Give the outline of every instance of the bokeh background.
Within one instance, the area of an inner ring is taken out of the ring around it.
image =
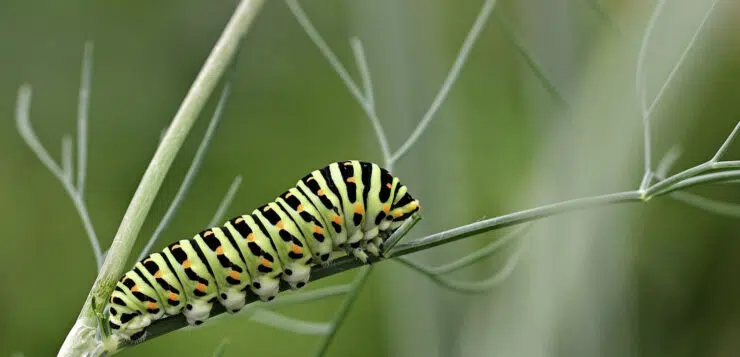
[[[85,201],[103,246],[108,246],[159,139],[237,2],[233,1],[136,1],[116,2],[76,1],[0,1],[0,164],[0,210],[3,226],[0,254],[0,355],[54,356],[75,319],[96,275],[93,256],[78,216],[64,190],[21,140],[13,119],[18,88],[23,82],[33,85],[32,124],[48,151],[59,160],[62,134],[74,134],[82,49],[86,39],[95,43],[89,130],[89,160]],[[445,290],[392,260],[378,264],[327,354],[333,356],[730,356],[740,355],[740,244],[737,218],[719,215],[664,197],[642,204],[632,203],[591,209],[545,219],[536,224],[521,263],[508,280],[487,294],[462,295]],[[442,109],[414,148],[393,169],[424,204],[424,218],[409,238],[559,200],[637,188],[642,174],[642,133],[635,83],[636,60],[642,34],[656,1],[540,0],[500,0]],[[281,1],[268,1],[241,49],[232,98],[190,193],[157,248],[204,228],[234,176],[243,174],[244,182],[226,215],[237,215],[273,198],[310,170],[343,159],[382,160],[371,125],[344,86]],[[348,40],[353,35],[363,40],[372,73],[379,115],[394,149],[404,141],[432,100],[481,6],[482,0],[317,0],[303,1],[306,11],[346,66],[357,75]],[[740,2],[721,0],[653,115],[653,155],[655,162],[676,144],[683,149],[675,168],[684,169],[710,158],[740,117],[740,40],[737,36]],[[221,318],[198,329],[174,332],[123,352],[121,356],[210,356],[224,339],[228,340],[224,355],[311,356],[322,337],[296,334],[259,324],[239,315]],[[650,103],[711,5],[711,0],[667,1],[646,52],[647,96]],[[175,193],[205,129],[215,95],[176,160],[137,243],[137,252],[151,233]],[[447,262],[501,236],[502,230],[413,255],[423,263]],[[342,298],[336,298],[278,309],[281,314],[312,321],[331,320]],[[476,280],[496,271],[513,249],[506,250],[454,278]],[[739,186],[720,184],[691,189],[695,193],[729,202],[740,202]],[[351,281],[353,271],[312,284],[311,289]],[[533,60],[553,85],[554,93],[532,71]],[[730,160],[740,157],[740,142],[727,153]]]

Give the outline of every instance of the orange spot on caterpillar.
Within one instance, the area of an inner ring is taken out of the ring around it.
[[[148,310],[149,309],[157,309],[158,307],[158,305],[156,303],[152,302],[147,302],[146,306]]]
[[[281,220],[277,222],[275,226],[277,229],[282,230],[284,228],[284,224],[282,220]]]
[[[314,225],[313,229],[313,233],[323,234],[324,230],[320,227],[316,225]]]
[[[350,177],[346,179],[346,182],[350,183],[354,183],[356,182],[356,178],[354,177]]]
[[[249,233],[245,239],[250,242],[254,241],[255,240],[254,233]]]
[[[224,250],[223,246],[219,246],[216,250],[216,254],[218,255],[222,255],[224,254]]]
[[[173,301],[177,301],[179,300],[179,296],[177,294],[170,292],[168,298],[168,299]]]
[[[293,253],[298,254],[302,253],[302,248],[294,244],[291,249]]]
[[[191,261],[188,259],[187,259],[182,263],[182,267],[186,269],[191,267]]]
[[[195,288],[199,291],[201,292],[205,292],[206,290],[206,285],[202,283],[198,283]]]
[[[386,187],[390,189],[391,187],[392,189],[392,184],[391,183],[387,183],[386,186]]]
[[[161,278],[163,274],[161,270],[157,270],[159,271],[155,272],[154,277],[157,279]]]
[[[319,189],[316,194],[319,196],[323,196],[325,195],[325,191],[323,189]]]
[[[332,221],[337,224],[341,224],[342,223],[342,219],[338,216],[334,216],[334,219],[333,217]]]
[[[266,259],[263,258],[261,262],[261,264],[267,267],[271,267],[272,265],[272,263]]]
[[[398,211],[394,213],[393,216],[396,217],[401,217],[404,213],[402,211]]]
[[[239,217],[235,220],[235,224],[236,222],[237,224],[243,222],[244,220],[244,218],[243,217]]]
[[[233,270],[231,270],[229,274],[230,277],[234,279],[239,279],[240,276],[239,273]]]
[[[304,211],[304,207],[303,204],[299,204],[297,208],[297,212],[299,212],[299,213]]]
[[[360,214],[364,213],[364,209],[362,205],[358,203],[355,206],[355,213]]]
[[[383,212],[387,214],[388,213],[390,209],[390,205],[387,204],[383,206]]]
[[[205,237],[207,237],[214,234],[213,231],[209,230],[203,233],[204,238]]]
[[[176,244],[172,246],[171,249],[173,250],[181,248],[180,244]]]
[[[131,289],[132,292],[136,292],[140,291],[140,289],[138,285],[134,285]]]
[[[350,161],[346,161],[348,162],[344,162],[343,165],[346,166],[351,166],[352,164],[352,162]]]

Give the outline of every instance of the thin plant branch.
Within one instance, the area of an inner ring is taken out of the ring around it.
[[[265,1],[261,0],[242,0],[237,6],[232,16],[185,97],[162,141],[149,164],[123,218],[100,272],[83,306],[79,316],[60,349],[58,357],[77,356],[99,350],[99,346],[95,340],[95,331],[104,307],[100,302],[106,301],[118,279],[126,267],[126,262],[145,219],[168,171],[192,126],[238,49],[242,39]],[[94,307],[93,301],[100,305]]]
[[[676,200],[695,207],[715,214],[736,218],[740,218],[740,204],[724,202],[707,198],[686,192],[673,192],[670,196]]]
[[[738,122],[732,131],[727,137],[723,143],[711,158],[707,161],[678,173],[658,182],[644,191],[645,196],[648,197],[657,195],[667,188],[675,185],[681,181],[710,170],[724,168],[740,168],[740,163],[734,161],[728,162],[720,162],[718,161],[726,152],[729,146],[737,135],[740,130],[740,122]]]
[[[457,79],[478,37],[483,29],[495,7],[496,0],[485,0],[476,18],[461,47],[451,68],[427,111],[411,134],[401,146],[391,157],[391,162],[394,163],[404,156],[420,137],[427,128],[429,124],[447,97],[450,90]]]
[[[285,0],[286,4],[291,11],[301,27],[321,53],[343,82],[365,113],[372,125],[379,143],[380,147],[385,163],[386,169],[391,170],[393,165],[393,160],[390,159],[391,155],[391,150],[385,133],[376,111],[370,72],[361,42],[356,38],[352,38],[350,41],[361,78],[363,82],[364,94],[359,88],[346,69],[315,27],[297,0]]]
[[[350,37],[350,43],[361,79],[363,85],[364,97],[366,102],[369,107],[375,108],[375,104],[373,87],[370,72],[362,42],[358,37]]]
[[[339,76],[350,92],[355,98],[357,102],[362,104],[363,108],[367,111],[368,103],[358,86],[352,79],[348,72],[315,27],[314,27],[308,16],[302,8],[297,0],[285,0],[286,4],[303,29],[312,41]]]
[[[326,335],[331,330],[331,324],[320,322],[313,322],[291,318],[281,314],[265,309],[256,309],[250,317],[252,321],[279,329],[299,334],[312,335]]]
[[[511,275],[518,263],[523,252],[523,247],[519,247],[516,252],[510,255],[502,268],[495,274],[488,278],[481,281],[467,282],[455,281],[444,277],[434,272],[434,268],[427,267],[419,263],[414,262],[407,257],[400,257],[396,259],[400,263],[431,279],[432,281],[445,288],[459,293],[468,294],[475,294],[487,292],[503,283]]]
[[[93,42],[89,41],[85,43],[84,50],[78,99],[77,141],[77,190],[81,198],[84,197],[86,173],[87,173],[87,139],[88,119],[93,63]]]
[[[735,126],[731,132],[712,158],[708,161],[715,163],[719,161],[725,154],[734,140],[740,130],[740,121]]]
[[[65,179],[71,182],[73,179],[73,138],[69,135],[62,136],[61,164],[62,171]]]
[[[740,218],[740,204],[730,203],[707,198],[688,192],[673,192],[669,196],[678,201],[705,211],[716,214],[736,218]],[[655,173],[655,177],[660,180],[665,179],[670,169],[678,159],[680,157],[681,151],[678,146],[673,146],[664,156],[659,163]],[[712,160],[717,160],[730,144],[727,140],[717,152],[721,152],[719,156],[715,155]],[[729,139],[736,136],[732,134],[727,138]],[[733,131],[737,131],[737,125]]]
[[[395,246],[399,243],[402,238],[416,225],[421,218],[421,216],[419,213],[415,213],[410,217],[412,218],[406,221],[383,242],[383,249],[386,255],[391,255]]]
[[[364,97],[366,100],[366,114],[371,122],[375,132],[382,153],[386,168],[389,172],[393,170],[393,163],[390,158],[391,152],[387,137],[378,117],[375,105],[372,82],[369,68],[367,62],[362,43],[358,38],[354,37],[350,40],[354,55],[361,77],[364,90]]]
[[[155,230],[138,257],[137,262],[148,256],[152,248],[162,234],[168,226],[189,191],[195,177],[199,171],[203,161],[205,154],[208,150],[216,129],[222,117],[223,111],[230,95],[231,89],[231,80],[234,73],[233,69],[231,78],[227,79],[224,85],[218,102],[205,133],[200,143],[183,180],[175,196]],[[232,66],[237,62],[233,61]]]
[[[694,32],[679,58],[672,68],[669,74],[656,95],[646,112],[645,117],[650,118],[656,106],[660,101],[665,91],[680,67],[683,63],[687,55],[694,45],[697,39],[719,0],[713,0],[710,6],[699,25]],[[645,90],[643,87],[643,95],[646,95]]]
[[[234,179],[231,184],[221,201],[215,213],[207,226],[208,227],[213,227],[219,224],[220,221],[222,220],[226,210],[227,210],[236,194],[241,184],[242,180],[242,176],[238,174]]]
[[[321,342],[319,347],[314,355],[317,357],[325,355],[338,330],[343,324],[351,308],[357,299],[360,289],[364,285],[368,278],[371,271],[371,266],[363,266],[357,274],[352,283],[350,290],[342,303],[331,324],[325,338]]]
[[[649,184],[652,178],[652,154],[651,133],[650,120],[647,106],[646,91],[646,77],[644,73],[644,64],[647,50],[650,38],[658,17],[662,11],[665,0],[659,0],[652,13],[642,39],[640,49],[638,54],[635,79],[636,83],[636,91],[640,105],[641,115],[643,126],[644,154],[644,174],[640,186],[640,191],[644,191]]]
[[[455,261],[436,267],[429,269],[430,273],[440,275],[450,273],[464,268],[474,264],[481,260],[490,256],[510,242],[523,236],[530,230],[531,226],[529,225],[523,225],[520,227],[516,228],[499,239],[482,248],[477,249],[473,252]]]
[[[16,113],[15,117],[16,121],[17,129],[21,137],[42,163],[62,185],[73,203],[77,212],[80,217],[87,236],[91,245],[97,268],[100,268],[103,260],[103,256],[101,247],[86,206],[83,201],[81,196],[74,186],[71,179],[58,164],[54,161],[38,139],[30,123],[30,109],[32,93],[32,88],[28,85],[22,85],[19,90],[16,105]]]
[[[501,29],[504,35],[504,36],[522,57],[527,65],[544,88],[557,103],[560,106],[567,111],[570,111],[570,106],[562,94],[558,90],[554,83],[549,79],[542,68],[537,62],[534,57],[524,45],[517,37],[503,15],[496,13],[494,15],[494,19]]]
[[[614,29],[617,34],[624,38],[629,38],[624,32],[619,25],[609,13],[605,8],[603,4],[598,0],[584,0],[584,3],[589,7],[605,22]]]

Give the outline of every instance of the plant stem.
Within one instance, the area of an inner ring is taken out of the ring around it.
[[[90,329],[94,329],[97,323],[96,313],[101,311],[93,311],[92,298],[98,303],[105,301],[112,291],[115,283],[125,269],[130,253],[155,197],[175,157],[192,126],[235,54],[240,42],[262,6],[265,0],[242,0],[235,10],[231,18],[187,94],[152,159],[128,207],[99,274],[76,322],[60,349],[58,356],[78,356],[90,351],[92,345]]]

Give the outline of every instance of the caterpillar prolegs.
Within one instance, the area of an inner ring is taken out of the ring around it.
[[[230,313],[238,312],[245,304],[248,289],[264,301],[272,300],[279,291],[280,280],[285,281],[293,290],[307,285],[312,266],[329,263],[342,253],[352,255],[365,263],[370,255],[380,256],[384,240],[421,208],[419,204],[392,173],[371,162],[345,161],[330,164],[305,176],[273,201],[255,209],[252,213],[230,219],[221,226],[207,229],[188,239],[180,240],[138,262],[117,283],[110,300],[108,323],[112,333],[126,340],[139,341],[151,323],[168,315],[183,313],[189,324],[199,324],[208,318],[214,303],[218,301]]]

